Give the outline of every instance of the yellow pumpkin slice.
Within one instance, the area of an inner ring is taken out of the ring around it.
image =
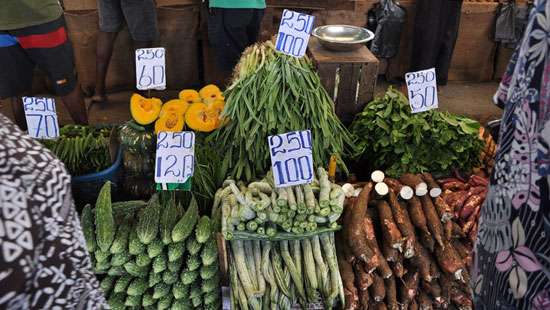
[[[225,100],[221,91],[216,85],[210,84],[211,85],[204,86],[199,92],[199,94],[203,102],[208,105],[214,103],[215,100]]]
[[[199,94],[196,90],[190,89],[183,89],[179,94],[179,99],[182,100],[188,104],[191,104],[201,102],[201,99]]]
[[[146,98],[138,94],[134,93],[131,97],[130,102],[130,108],[131,114],[133,118],[138,124],[143,125],[147,125],[153,123],[158,117],[160,113],[162,104],[161,100],[157,98]]]
[[[155,133],[159,134],[158,133],[162,131],[167,132],[179,132],[183,130],[184,124],[184,119],[183,115],[181,115],[175,112],[168,112],[158,119],[155,123]]]
[[[183,100],[179,99],[174,99],[164,103],[164,104],[161,109],[160,116],[158,117],[162,117],[167,114],[172,113],[176,113],[181,116],[183,117],[189,106],[189,104]]]
[[[208,106],[203,103],[193,103],[189,108],[186,113],[185,120],[188,127],[194,130],[202,132],[210,132],[217,128],[219,121],[218,116],[213,113],[209,113]]]
[[[221,118],[220,117],[222,112],[224,108],[224,101],[219,99],[216,99],[213,103],[207,106],[207,113],[209,118],[215,118],[216,120],[216,128],[218,128],[221,122]]]

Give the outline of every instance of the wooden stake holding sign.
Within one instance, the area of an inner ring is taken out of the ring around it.
[[[136,73],[136,86],[138,90],[149,90],[153,89],[158,90],[162,90],[166,89],[165,53],[165,49],[161,47],[157,48],[151,48],[137,49],[135,53]]]
[[[312,153],[311,134],[310,130],[304,131],[297,131],[268,137],[274,182],[276,187],[284,187],[310,183],[313,181],[314,173]]]
[[[408,92],[409,101],[413,114],[438,108],[438,100],[435,68],[430,69],[421,71],[407,73],[405,76]]]
[[[22,97],[23,105],[28,129],[28,133],[32,138],[41,139],[54,139],[59,137],[59,128],[58,119],[56,111],[55,101],[53,98],[39,97]]]
[[[277,37],[276,46],[276,50],[288,55],[296,57],[303,57],[305,54],[307,49],[310,36],[314,23],[315,16],[300,13],[285,9],[283,12]]]

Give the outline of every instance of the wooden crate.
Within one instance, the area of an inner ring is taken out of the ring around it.
[[[309,46],[309,53],[315,63],[323,85],[331,97],[334,99],[336,112],[343,123],[347,125],[351,123],[356,114],[363,110],[366,104],[373,99],[375,86],[378,73],[379,61],[365,46],[355,51],[347,52],[334,52],[324,49],[319,43],[316,38],[311,38]]]

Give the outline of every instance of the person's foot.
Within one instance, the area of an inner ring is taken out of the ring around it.
[[[107,96],[104,94],[94,94],[91,98],[92,103],[103,103],[107,102]]]

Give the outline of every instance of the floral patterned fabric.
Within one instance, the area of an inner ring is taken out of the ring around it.
[[[488,196],[481,214],[473,275],[473,286],[476,309],[550,309],[550,149],[550,0],[537,0],[531,13],[524,37],[514,54],[495,97],[496,103],[504,109],[500,133],[500,141]]]
[[[4,116],[0,113],[0,309],[107,309],[108,307],[98,282],[92,271],[90,258],[87,252],[84,238],[72,198],[70,184],[70,177],[63,164],[49,151],[39,143],[22,132]]]

